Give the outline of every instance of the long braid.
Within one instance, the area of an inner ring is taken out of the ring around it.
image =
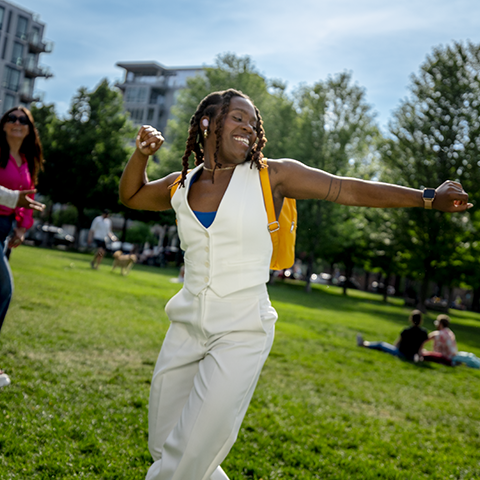
[[[199,115],[198,108],[197,111],[191,118],[190,123],[189,134],[186,143],[186,148],[184,154],[182,158],[182,177],[179,183],[183,187],[188,170],[189,166],[189,158],[192,152],[194,152],[195,158],[198,158],[200,152],[203,157],[203,153],[199,147],[197,138],[199,134],[198,122],[197,117]]]
[[[267,142],[263,126],[263,122],[262,118],[258,109],[254,106],[257,118],[257,123],[256,127],[257,139],[256,144],[252,150],[250,154],[250,159],[251,165],[250,167],[251,169],[254,163],[259,171],[267,166],[262,162],[263,156],[262,150]]]

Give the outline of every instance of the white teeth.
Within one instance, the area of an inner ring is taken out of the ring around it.
[[[247,139],[243,137],[234,137],[234,139],[243,143],[248,147],[249,146],[249,142],[248,139]]]

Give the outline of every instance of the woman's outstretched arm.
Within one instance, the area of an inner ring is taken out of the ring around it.
[[[424,207],[423,192],[422,190],[390,184],[333,175],[318,169],[309,167],[297,161],[289,159],[268,161],[274,196],[301,199],[313,198],[326,200],[345,205],[384,208],[415,207]],[[446,212],[462,212],[473,206],[468,201],[468,195],[459,183],[451,181],[446,181],[435,189],[435,198],[432,205],[434,209]]]

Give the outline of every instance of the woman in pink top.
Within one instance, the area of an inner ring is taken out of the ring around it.
[[[18,106],[7,111],[0,120],[0,186],[10,190],[33,190],[38,178],[38,174],[43,164],[42,148],[37,129],[35,127],[33,118],[29,110],[22,106]],[[8,309],[13,292],[13,281],[9,264],[4,252],[6,238],[12,233],[8,244],[9,248],[17,248],[23,241],[26,230],[33,225],[32,209],[17,207],[12,208],[0,204],[0,330]],[[0,387],[10,383],[9,377],[0,370]]]
[[[434,343],[434,351],[423,351],[423,361],[430,361],[446,365],[451,366],[453,357],[457,354],[457,347],[455,335],[449,327],[450,325],[450,319],[447,315],[443,314],[438,316],[434,323],[437,328],[437,330],[430,333],[427,342],[433,339]]]

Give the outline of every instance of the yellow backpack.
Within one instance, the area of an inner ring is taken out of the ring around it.
[[[268,227],[271,237],[273,248],[270,269],[275,270],[280,270],[292,267],[295,261],[295,246],[297,223],[297,212],[295,199],[285,198],[278,221],[276,218],[272,194],[268,172],[268,168],[264,168],[259,171],[265,205],[268,221]],[[170,191],[170,197],[172,197],[178,186],[178,182],[181,178],[181,174],[175,181]],[[266,159],[262,160],[267,163]]]

